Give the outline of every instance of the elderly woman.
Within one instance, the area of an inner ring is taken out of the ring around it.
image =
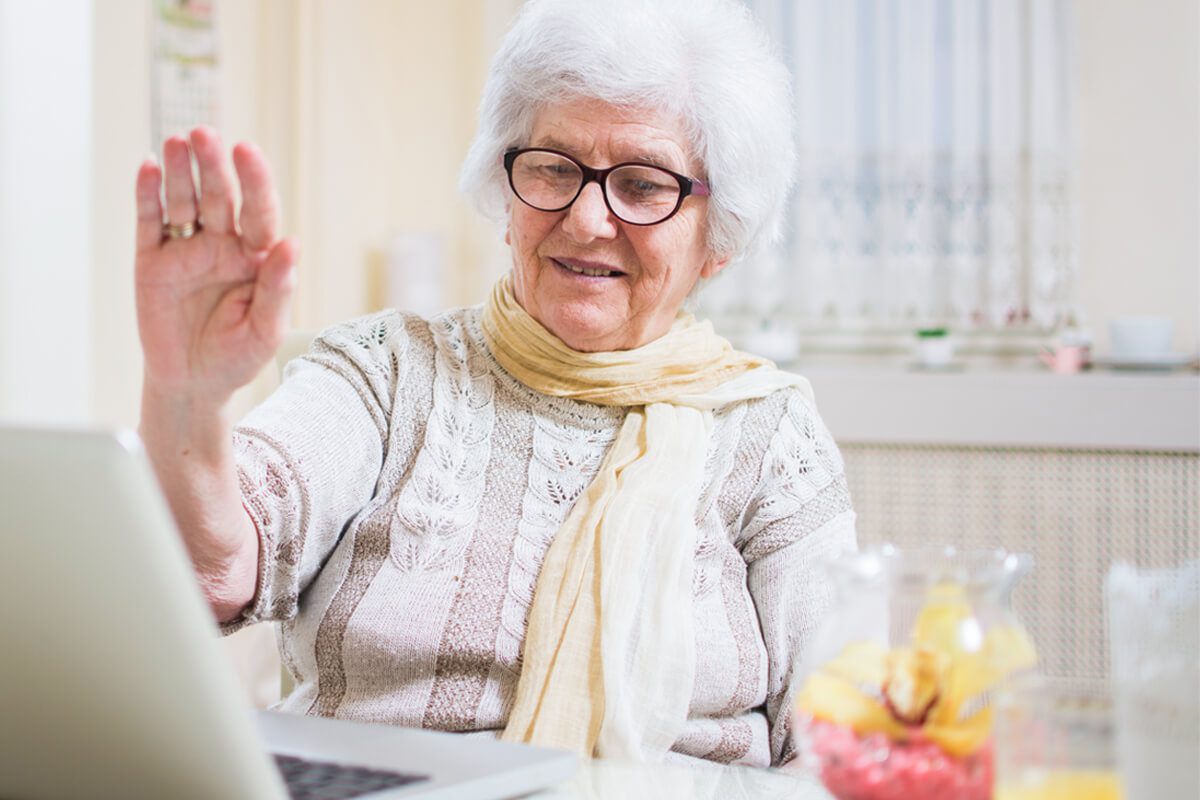
[[[789,713],[792,672],[830,598],[820,564],[854,545],[853,515],[840,460],[803,380],[733,348],[681,308],[695,289],[778,231],[792,160],[787,77],[745,10],[731,0],[596,3],[529,0],[492,65],[462,185],[503,223],[513,265],[482,307],[450,310],[430,320],[388,310],[332,327],[287,368],[282,386],[235,429],[228,415],[230,396],[267,364],[283,339],[299,247],[278,235],[278,212],[267,165],[255,147],[240,144],[232,153],[244,202],[235,222],[233,178],[216,135],[204,128],[166,142],[162,169],[150,160],[138,172],[138,312],[145,367],[141,431],[212,608],[227,630],[262,620],[280,621],[280,653],[296,684],[283,710],[456,731],[492,731],[507,739],[566,747],[588,754],[649,760],[693,758],[767,766],[790,760]]]

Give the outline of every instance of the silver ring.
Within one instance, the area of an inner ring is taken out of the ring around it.
[[[197,220],[192,222],[177,225],[169,223],[165,223],[163,227],[164,237],[172,239],[186,239],[190,238],[196,233],[202,229],[201,223]]]

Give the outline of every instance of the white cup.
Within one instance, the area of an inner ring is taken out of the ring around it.
[[[1108,323],[1113,355],[1124,358],[1149,358],[1162,357],[1170,355],[1173,335],[1173,323],[1170,318],[1162,317],[1137,316],[1114,319]]]
[[[915,342],[914,351],[917,359],[920,364],[927,367],[944,367],[949,365],[953,362],[955,353],[955,344],[953,339],[947,334],[930,336],[918,336]]]

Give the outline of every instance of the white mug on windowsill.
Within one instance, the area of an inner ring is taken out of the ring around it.
[[[1109,322],[1109,330],[1112,353],[1115,358],[1135,360],[1151,360],[1170,356],[1173,336],[1173,321],[1168,317],[1145,316],[1129,316],[1115,319]]]

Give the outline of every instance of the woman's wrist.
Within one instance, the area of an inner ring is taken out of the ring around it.
[[[233,425],[230,404],[166,389],[148,380],[144,383],[139,434],[209,600],[227,593],[226,584],[240,585],[246,580],[247,564],[257,562],[257,538],[242,502],[232,438]]]
[[[232,419],[230,398],[216,398],[159,385],[147,377],[143,385],[139,432],[156,467],[161,458],[176,462],[175,468],[187,468],[190,464],[203,469],[219,469],[232,463]]]

